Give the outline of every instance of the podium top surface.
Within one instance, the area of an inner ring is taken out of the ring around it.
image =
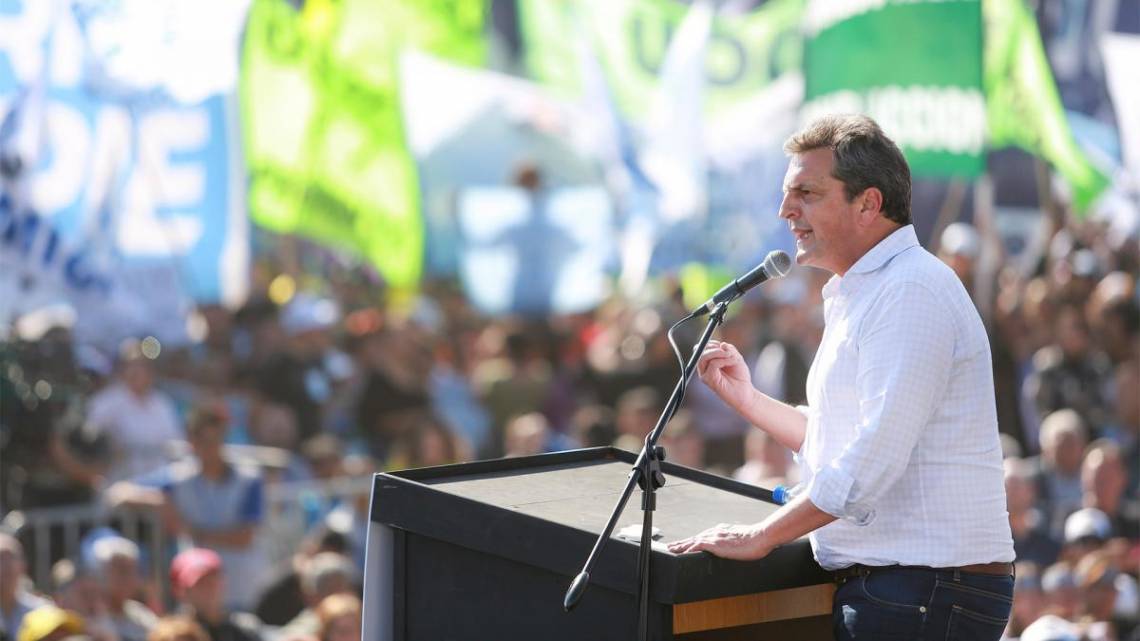
[[[552,523],[583,530],[596,535],[603,530],[631,472],[631,462],[615,459],[604,458],[591,460],[548,464],[513,470],[463,474],[425,479],[423,483],[439,491],[485,504],[508,509]],[[654,525],[661,533],[657,540],[670,541],[690,536],[721,522],[755,523],[769,516],[779,507],[763,497],[764,491],[751,496],[684,476],[677,470],[666,470],[667,484],[657,491],[657,509],[654,514]],[[617,530],[630,525],[641,526],[640,491],[635,491],[618,522]]]
[[[375,476],[371,520],[376,523],[546,569],[571,577],[577,574],[625,488],[636,455],[613,448],[594,448],[553,454],[402,471]],[[744,562],[723,560],[704,552],[676,555],[654,544],[652,590],[660,601],[676,603],[821,583],[829,579],[812,558],[806,537],[777,549],[763,560]],[[692,535],[719,523],[756,523],[776,510],[769,490],[665,462],[662,466],[667,482],[658,492],[653,526],[661,531],[657,541],[666,542]],[[616,538],[622,527],[642,524],[641,493],[635,489],[619,518],[614,536],[607,543],[591,581],[633,593],[638,542]]]

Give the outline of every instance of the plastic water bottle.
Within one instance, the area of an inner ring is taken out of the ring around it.
[[[774,502],[780,505],[785,505],[802,492],[804,488],[804,483],[799,483],[791,487],[780,484],[776,485],[772,492],[772,497]]]

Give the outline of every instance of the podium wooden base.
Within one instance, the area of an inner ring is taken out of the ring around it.
[[[755,594],[744,595],[673,605],[673,633],[679,641],[727,641],[739,639],[781,638],[788,639],[831,639],[831,623],[832,603],[835,587],[830,583]]]

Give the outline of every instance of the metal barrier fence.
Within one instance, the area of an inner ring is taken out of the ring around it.
[[[149,573],[155,580],[164,599],[168,594],[167,566],[173,543],[164,528],[157,509],[112,509],[99,501],[87,504],[13,511],[4,516],[0,526],[16,535],[25,545],[29,575],[41,590],[50,590],[52,565],[61,558],[78,559],[83,537],[93,529],[104,526],[114,528],[127,538],[137,542],[150,560]],[[372,480],[369,475],[358,478],[344,477],[330,480],[266,483],[264,519],[256,534],[257,542],[267,554],[270,568],[285,567],[304,538],[335,505],[352,501],[370,493]]]
[[[17,536],[24,544],[29,575],[42,591],[51,588],[51,572],[54,562],[64,558],[75,559],[79,557],[83,537],[92,530],[101,527],[111,527],[138,544],[150,560],[150,573],[165,593],[165,564],[169,541],[157,511],[141,509],[112,509],[99,502],[85,504],[12,511],[5,516],[0,526]]]
[[[290,560],[302,541],[333,507],[342,504],[351,504],[356,498],[370,495],[373,477],[367,475],[360,477],[344,477],[320,481],[306,481],[266,484],[265,520],[259,534],[260,540],[271,564],[276,567]]]

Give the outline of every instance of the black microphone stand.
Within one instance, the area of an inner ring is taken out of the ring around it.
[[[656,490],[665,484],[665,478],[660,467],[660,461],[664,460],[666,454],[657,442],[668,422],[679,408],[688,382],[696,368],[697,363],[715,329],[722,323],[728,301],[718,303],[711,314],[709,320],[684,369],[655,427],[646,437],[644,445],[631,471],[624,489],[603,531],[599,536],[582,570],[574,580],[564,596],[564,609],[569,612],[579,601],[588,585],[590,574],[605,544],[610,537],[636,485],[641,488],[643,519],[640,542],[638,568],[638,640],[649,641],[649,586],[653,516],[656,506]]]

